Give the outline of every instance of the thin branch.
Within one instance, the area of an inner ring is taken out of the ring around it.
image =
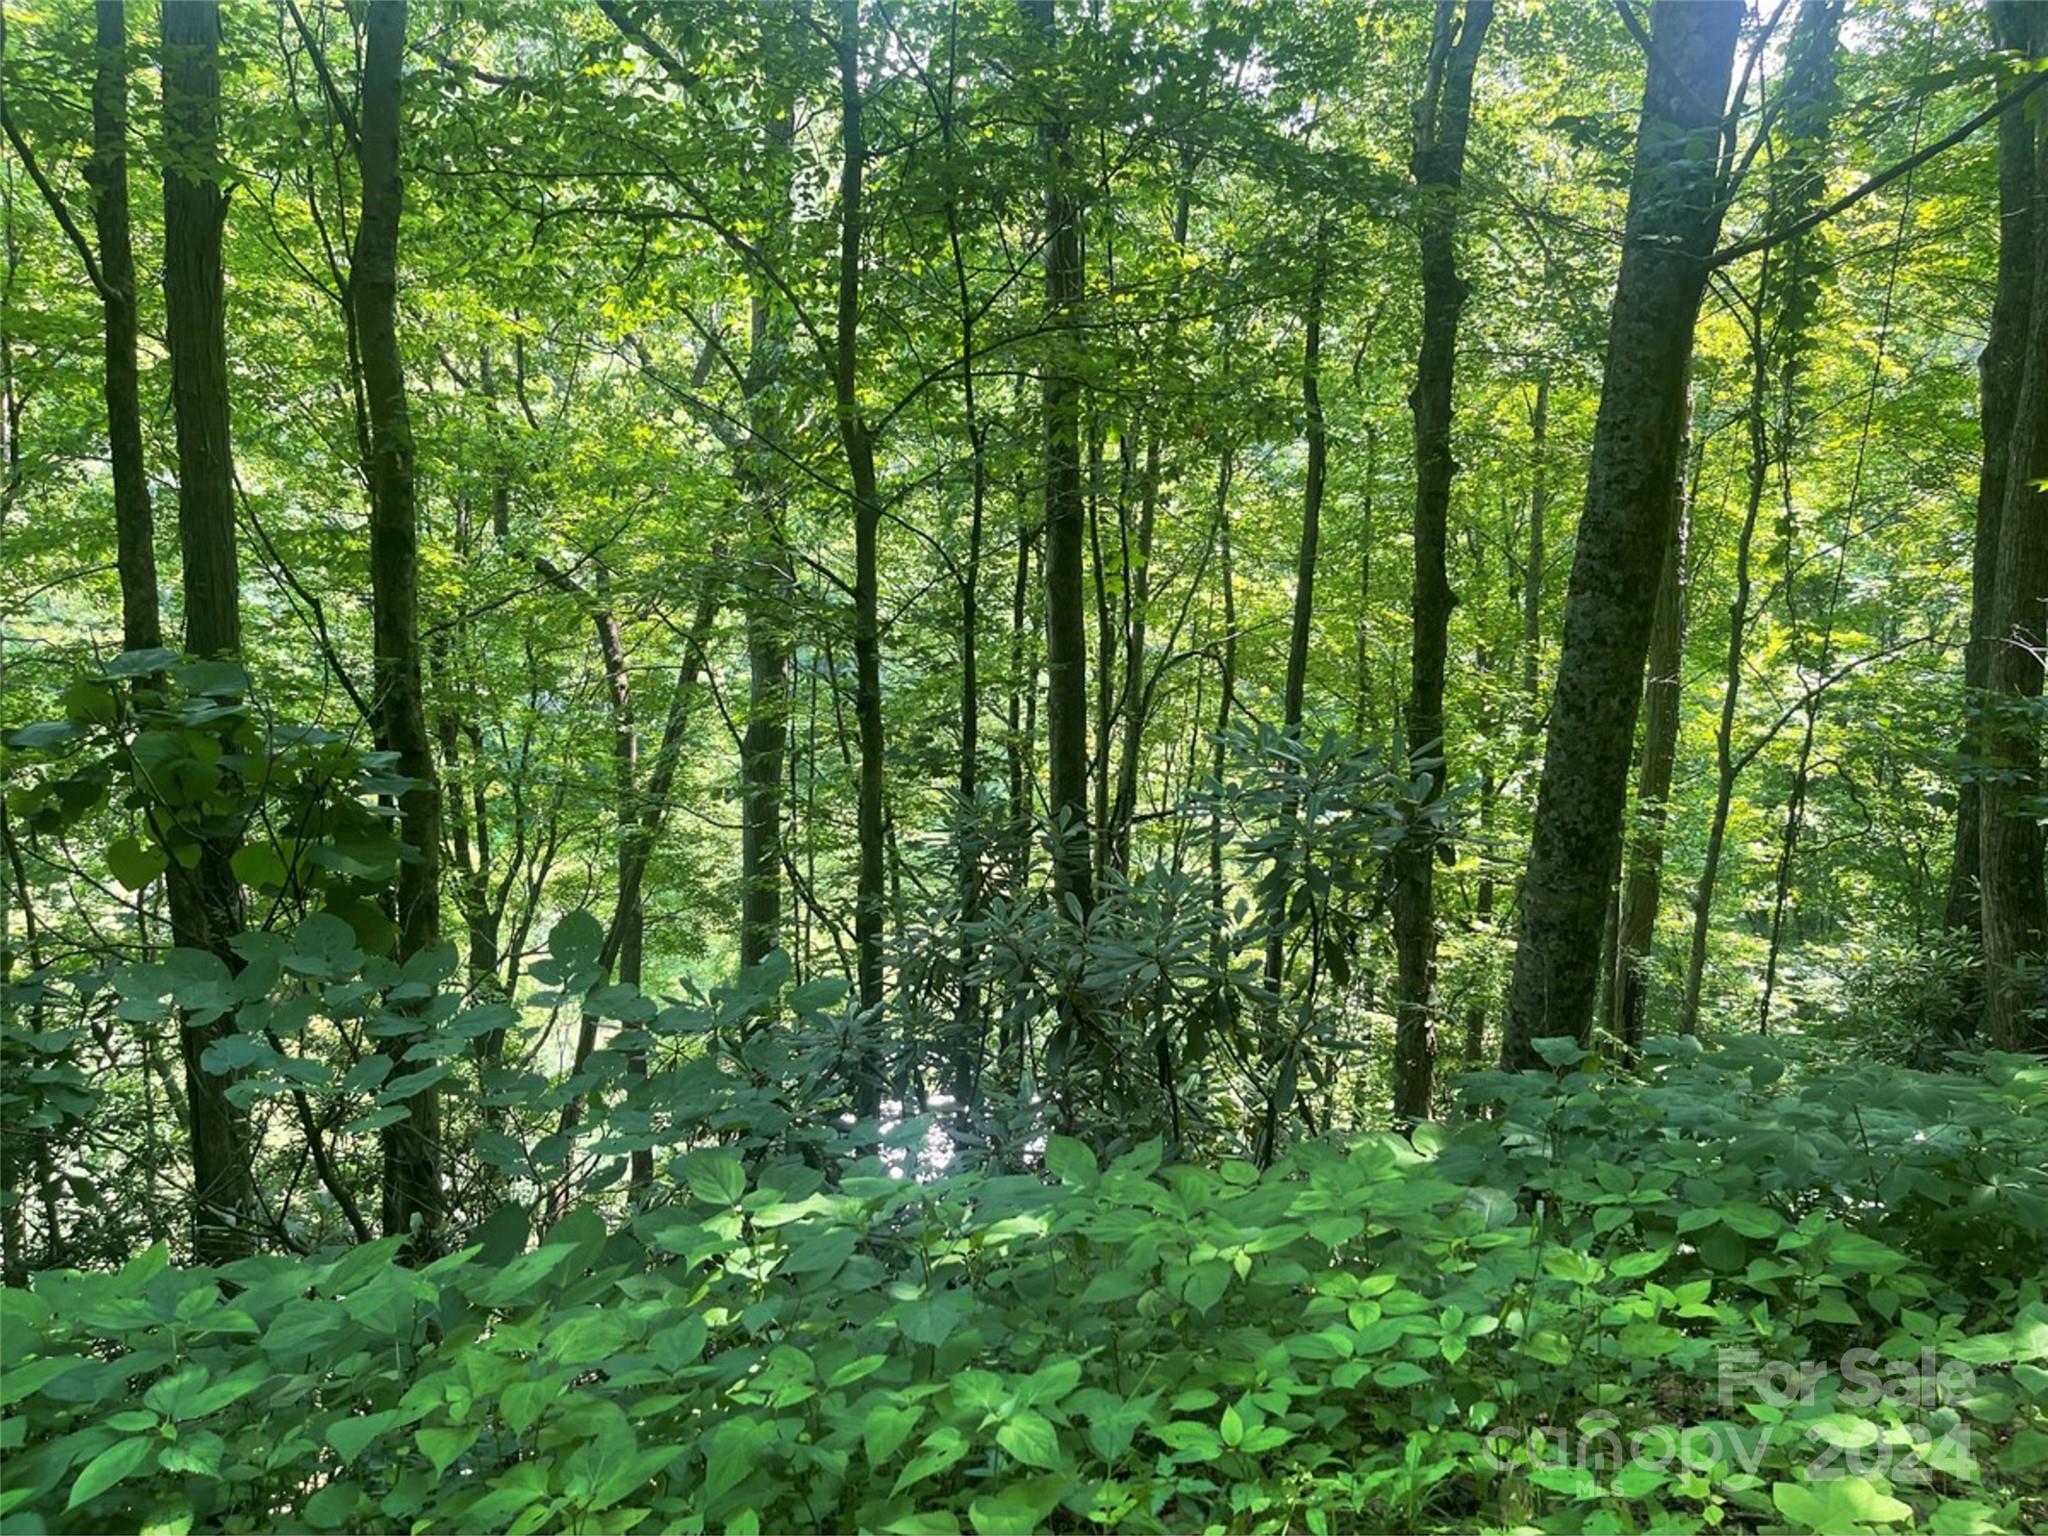
[[[1976,131],[2015,107],[2048,82],[2048,72],[2040,72],[1953,131],[1869,179],[1842,197],[1780,230],[1766,232],[1751,239],[1724,248],[1708,258],[1708,266],[1714,269],[1803,235],[1972,136]]]

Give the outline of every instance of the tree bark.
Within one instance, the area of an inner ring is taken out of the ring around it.
[[[179,526],[187,653],[201,657],[234,657],[240,648],[240,613],[225,341],[222,236],[225,202],[218,178],[220,117],[219,12],[216,0],[189,0],[162,9],[165,178],[164,288],[179,478]],[[195,1256],[203,1263],[225,1262],[249,1250],[257,1204],[249,1155],[247,1117],[224,1097],[231,1079],[205,1069],[204,1050],[232,1027],[223,1022],[180,1027],[190,1117],[195,1210]],[[209,951],[234,969],[240,964],[229,943],[241,927],[240,891],[221,840],[201,839],[197,863],[189,870],[174,858],[166,879],[175,943]]]
[[[1669,499],[1684,428],[1685,382],[1701,295],[1724,207],[1716,170],[1719,139],[1742,12],[1740,0],[1659,0],[1652,13],[1650,59],[1631,187],[1624,254],[1613,310],[1585,504],[1567,598],[1564,634],[1522,903],[1518,946],[1503,1043],[1503,1065],[1512,1071],[1538,1064],[1537,1039],[1582,1034],[1593,1002],[1604,891],[1619,852],[1628,769],[1653,614],[1640,595],[1653,589],[1670,538]]]
[[[125,6],[122,0],[95,0],[96,62],[92,102],[94,150],[86,172],[94,192],[105,331],[104,395],[107,411],[116,533],[117,567],[122,597],[124,650],[150,649],[162,645],[151,498],[143,444],[137,358],[138,314],[127,174],[128,93]]]
[[[1327,478],[1327,429],[1320,396],[1320,375],[1324,298],[1327,275],[1326,227],[1318,223],[1313,271],[1304,320],[1302,390],[1306,459],[1303,504],[1283,696],[1283,730],[1299,732],[1303,718],[1306,672],[1314,625],[1314,588],[1320,540],[1320,525]],[[1264,986],[1277,997],[1284,983],[1285,940],[1284,923],[1292,891],[1284,888],[1276,891],[1269,914],[1264,961]],[[1282,824],[1293,821],[1298,805],[1290,798],[1281,811]]]
[[[1974,719],[1989,683],[1990,656],[1995,634],[1993,608],[2013,429],[2025,359],[2025,344],[2034,290],[2034,121],[2025,111],[2008,111],[1998,121],[1998,197],[1999,260],[1989,332],[1979,362],[1982,450],[1971,568],[1971,625],[1965,654],[1964,681],[1972,725],[1965,733],[1965,756],[1977,756],[1984,744]],[[1980,942],[1980,793],[1975,773],[1966,769],[1959,785],[1954,851],[1943,925]],[[1996,0],[1987,8],[1995,44],[2004,49],[2028,48],[2028,10],[2010,0]]]
[[[752,273],[749,359],[742,386],[749,438],[740,455],[739,476],[752,527],[744,568],[744,622],[748,669],[747,722],[741,748],[742,813],[740,969],[756,967],[781,943],[783,919],[783,781],[792,700],[794,575],[783,524],[783,467],[773,447],[780,420],[773,387],[782,374],[790,340],[787,308],[767,272]],[[764,129],[774,193],[768,238],[773,249],[784,245],[789,224],[789,161],[795,130],[793,101],[785,94],[773,103]]]
[[[1528,542],[1521,595],[1521,674],[1524,708],[1522,724],[1523,760],[1532,754],[1541,726],[1541,685],[1542,609],[1545,575],[1547,520],[1550,496],[1547,477],[1548,413],[1551,378],[1548,368],[1539,376],[1531,414],[1531,445]]]
[[[1045,254],[1046,296],[1053,351],[1043,368],[1043,390],[1048,790],[1048,817],[1055,853],[1055,890],[1063,905],[1071,902],[1085,918],[1094,900],[1090,842],[1085,564],[1086,512],[1082,486],[1079,433],[1079,384],[1073,370],[1081,346],[1078,330],[1083,275],[1078,206],[1069,186],[1073,175],[1069,129],[1059,108],[1049,106],[1039,132],[1046,153]],[[1025,13],[1049,51],[1057,47],[1053,0],[1024,0]]]
[[[1492,0],[1467,0],[1460,20],[1452,0],[1438,0],[1424,88],[1414,106],[1415,135],[1410,168],[1420,199],[1422,334],[1410,404],[1415,426],[1417,476],[1412,603],[1411,686],[1404,717],[1410,775],[1427,765],[1426,803],[1441,796],[1446,772],[1443,709],[1449,618],[1456,599],[1447,579],[1446,550],[1451,483],[1456,471],[1451,436],[1457,330],[1468,287],[1456,269],[1457,214],[1477,57],[1493,13]],[[1428,1115],[1434,1076],[1433,999],[1436,948],[1433,845],[1411,838],[1395,851],[1392,911],[1397,973],[1393,1106],[1396,1123],[1412,1124]]]
[[[358,334],[371,448],[369,465],[372,619],[379,734],[410,786],[397,797],[401,835],[411,851],[399,871],[397,960],[402,965],[439,942],[440,799],[424,704],[418,613],[418,540],[413,438],[397,334],[397,258],[403,195],[399,159],[406,0],[385,0],[366,12],[358,152],[363,194],[348,288]],[[418,1251],[431,1251],[444,1214],[438,1093],[430,1087],[403,1101],[406,1117],[383,1130],[383,1227],[387,1235],[413,1234]],[[393,1043],[401,1052],[420,1037],[406,1035]]]
[[[2044,889],[2043,830],[2028,801],[2043,790],[2038,702],[2043,690],[2043,656],[2048,653],[2048,495],[2039,486],[2048,475],[2048,275],[2048,135],[2033,124],[2032,243],[2033,283],[2007,461],[1990,616],[1986,687],[1990,724],[1988,756],[1997,769],[1980,782],[1980,883],[1986,992],[1985,1031],[1992,1045],[2005,1050],[2048,1049],[2048,1025],[2037,970],[2048,950],[2048,889]],[[2048,50],[2048,22],[2030,10],[2031,52],[2037,59]]]
[[[1621,1043],[1624,1060],[1634,1061],[1643,1034],[1648,1004],[1647,968],[1654,942],[1661,891],[1667,806],[1675,767],[1681,700],[1683,650],[1686,622],[1690,501],[1697,482],[1700,443],[1695,442],[1692,474],[1675,478],[1671,491],[1674,529],[1659,580],[1651,634],[1636,796],[1638,820],[1629,845],[1617,925],[1609,1027]]]
[[[839,55],[843,166],[840,187],[841,236],[834,377],[839,430],[850,473],[856,544],[854,643],[856,658],[856,718],[859,755],[858,812],[859,857],[855,927],[859,1000],[877,1029],[884,1000],[883,948],[887,898],[883,784],[885,765],[880,670],[878,545],[881,513],[871,432],[859,409],[857,389],[861,249],[863,237],[863,181],[866,156],[859,68],[859,0],[843,0]],[[855,1109],[865,1118],[878,1114],[881,1096],[878,1062],[871,1056],[859,1064]]]

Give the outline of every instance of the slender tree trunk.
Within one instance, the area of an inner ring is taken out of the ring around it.
[[[386,0],[366,12],[359,151],[363,197],[348,288],[358,335],[370,434],[370,554],[379,733],[411,786],[398,796],[401,834],[413,852],[399,867],[397,960],[403,964],[439,943],[440,800],[424,705],[418,612],[418,538],[413,439],[397,333],[397,257],[403,197],[399,153],[406,16],[405,0]],[[431,1250],[446,1207],[440,1169],[440,1118],[437,1092],[431,1087],[405,1100],[406,1118],[384,1129],[383,1228],[388,1235],[414,1233],[420,1250]],[[393,1043],[406,1048],[413,1036]]]
[[[789,622],[793,580],[789,554],[776,526],[780,517],[775,490],[764,469],[748,477],[757,534],[748,552],[744,582],[748,691],[747,719],[742,744],[742,903],[739,962],[742,972],[759,965],[780,944],[782,921],[782,779],[787,743],[793,651]]]
[[[1697,482],[1700,442],[1695,442],[1692,474],[1676,478],[1671,491],[1674,527],[1659,581],[1650,642],[1636,798],[1638,820],[1629,845],[1616,933],[1614,970],[1610,988],[1610,1029],[1621,1042],[1624,1059],[1634,1060],[1643,1034],[1648,1002],[1647,968],[1653,946],[1662,885],[1665,823],[1675,764],[1680,715],[1683,653],[1686,620],[1690,500]]]
[[[127,167],[128,92],[125,5],[122,0],[95,0],[96,64],[92,103],[94,151],[86,172],[95,194],[94,216],[99,250],[105,329],[105,394],[113,482],[117,561],[122,598],[124,650],[152,649],[162,644],[150,489],[143,445],[137,359],[137,293],[131,236]]]
[[[1411,171],[1423,205],[1421,217],[1422,336],[1411,402],[1416,438],[1417,486],[1414,531],[1415,568],[1412,605],[1411,687],[1404,723],[1410,770],[1427,767],[1431,802],[1442,793],[1448,759],[1444,738],[1443,703],[1450,613],[1456,600],[1445,569],[1448,515],[1454,464],[1451,435],[1457,329],[1468,287],[1456,270],[1457,205],[1462,179],[1477,56],[1493,14],[1492,0],[1466,0],[1460,20],[1453,0],[1438,0],[1424,88],[1415,103]],[[1395,851],[1392,913],[1397,970],[1393,1111],[1397,1123],[1414,1123],[1428,1115],[1434,1074],[1433,1003],[1436,940],[1434,894],[1435,847],[1412,837]]]
[[[1043,368],[1043,388],[1048,791],[1048,815],[1055,852],[1055,888],[1060,900],[1087,915],[1094,897],[1090,850],[1085,562],[1086,510],[1082,487],[1079,432],[1079,384],[1073,372],[1081,345],[1078,330],[1083,278],[1079,210],[1071,189],[1073,173],[1069,130],[1060,112],[1050,108],[1039,133],[1046,152],[1045,261],[1047,306],[1055,350]],[[1025,12],[1049,54],[1058,47],[1053,0],[1024,0]]]
[[[1156,423],[1148,426],[1139,493],[1139,515],[1136,533],[1137,557],[1127,573],[1130,613],[1125,632],[1123,680],[1123,729],[1114,800],[1108,821],[1106,864],[1127,875],[1130,865],[1132,823],[1136,813],[1145,733],[1150,700],[1146,669],[1149,603],[1151,598],[1150,568],[1161,501],[1160,476],[1161,447]]]
[[[1503,1045],[1503,1065],[1513,1070],[1538,1064],[1537,1039],[1582,1034],[1596,988],[1598,941],[1608,874],[1618,859],[1630,755],[1653,614],[1640,595],[1653,589],[1670,539],[1669,497],[1684,428],[1685,382],[1698,310],[1722,210],[1716,152],[1742,11],[1740,0],[1659,0],[1652,12],[1651,57],[1639,129],[1624,252],[1612,314],[1602,395],[1567,604],[1564,636],[1521,910],[1518,946]]]
[[[225,201],[219,182],[219,12],[216,0],[183,0],[162,10],[165,162],[164,288],[179,476],[179,517],[186,651],[195,656],[232,657],[240,651],[240,615],[225,341],[222,242]],[[197,1256],[202,1263],[222,1263],[248,1250],[257,1206],[249,1155],[247,1117],[224,1096],[230,1079],[203,1066],[205,1050],[228,1026],[185,1024],[179,1031],[190,1113]],[[189,869],[173,859],[167,881],[175,943],[212,952],[233,968],[240,964],[229,944],[241,925],[239,886],[229,865],[231,847],[212,838],[201,840],[197,864]]]
[[[1110,858],[1118,872],[1128,874],[1143,758],[1144,734],[1148,728],[1158,673],[1148,676],[1146,666],[1152,558],[1164,495],[1161,483],[1162,431],[1158,419],[1148,420],[1141,482],[1136,565],[1128,574],[1130,597],[1126,633],[1124,689],[1125,704],[1124,729],[1116,794],[1111,820]],[[1190,163],[1184,154],[1174,212],[1173,233],[1176,254],[1185,253],[1191,212]],[[1168,350],[1179,335],[1178,306],[1180,292],[1177,280],[1174,291],[1175,312],[1168,325]]]
[[[1754,540],[1770,466],[1766,411],[1770,355],[1764,323],[1773,252],[1763,253],[1752,343],[1750,391],[1746,413],[1750,447],[1744,516],[1736,540],[1734,592],[1729,602],[1729,630],[1715,740],[1716,785],[1701,873],[1692,903],[1691,934],[1678,1030],[1685,1035],[1697,1034],[1713,906],[1739,768],[1733,743],[1751,609]]]
[[[2035,124],[2032,200],[2033,281],[2000,519],[1986,674],[1990,757],[2001,770],[1981,782],[1979,811],[1982,926],[1986,985],[1985,1030],[1992,1045],[2005,1050],[2048,1049],[2048,1007],[2037,975],[2048,946],[2048,888],[2044,888],[2043,835],[2028,798],[2042,793],[2038,708],[2048,647],[2048,495],[2039,486],[2048,476],[2048,276],[2048,135]],[[2031,51],[2036,60],[2048,51],[2048,21],[2030,8]]]
[[[1104,431],[1091,407],[1086,486],[1087,529],[1096,613],[1095,684],[1091,694],[1094,716],[1093,744],[1089,757],[1093,809],[1089,820],[1094,832],[1093,866],[1097,871],[1106,867],[1110,804],[1110,747],[1116,711],[1117,629],[1109,598],[1108,573],[1101,537],[1101,501]],[[1128,422],[1118,439],[1120,475],[1116,511],[1120,535],[1127,521],[1126,503],[1131,475]],[[1128,602],[1128,538],[1120,536],[1118,585]]]
[[[753,532],[745,554],[745,639],[748,663],[747,722],[741,748],[742,814],[740,966],[743,972],[762,963],[781,942],[783,883],[783,779],[792,702],[794,570],[783,524],[784,469],[773,445],[781,422],[774,394],[790,341],[785,302],[766,272],[752,274],[749,361],[742,388],[750,438],[740,453],[740,480]],[[770,240],[779,248],[790,222],[789,187],[795,122],[792,99],[778,98],[767,117],[765,141],[774,186]]]
[[[1531,755],[1540,732],[1541,694],[1540,681],[1547,518],[1550,497],[1547,477],[1548,413],[1551,380],[1548,368],[1539,376],[1531,414],[1531,444],[1528,541],[1521,596],[1523,725],[1524,761]]]
[[[1219,1033],[1227,1029],[1233,1014],[1231,986],[1227,978],[1229,956],[1227,935],[1229,922],[1224,864],[1225,834],[1221,792],[1227,765],[1227,740],[1236,707],[1237,631],[1232,530],[1229,503],[1235,464],[1235,444],[1226,442],[1218,464],[1215,514],[1220,561],[1223,631],[1219,651],[1219,695],[1210,766],[1211,780],[1217,794],[1209,825],[1208,864],[1216,936],[1211,965],[1216,975],[1212,1024]],[[1189,1056],[1200,1054],[1191,1046]]]
[[[1968,708],[1974,718],[1988,686],[1994,631],[1993,608],[2014,421],[2025,359],[2024,348],[2034,289],[2034,120],[2025,111],[2010,111],[1999,118],[1998,271],[1988,336],[1979,360],[1982,451],[1973,546],[1971,624],[1963,671]],[[1975,772],[1965,770],[1959,785],[1954,851],[1943,925],[1980,941],[1979,854],[1981,830],[1980,792]],[[1996,0],[1988,9],[1995,43],[2002,48],[2027,48],[2028,10],[2007,0]],[[1965,734],[1966,754],[1975,755],[1984,744],[1974,719]]]
[[[1031,865],[1034,775],[1029,750],[1035,733],[1029,714],[1029,701],[1036,691],[1035,672],[1029,661],[1029,595],[1031,588],[1033,530],[1024,524],[1021,490],[1010,618],[1009,692],[1005,718],[1005,753],[1010,834],[1011,893],[1018,896],[1028,884]]]
[[[887,898],[883,786],[885,767],[881,695],[878,548],[881,513],[871,433],[860,412],[857,395],[861,249],[863,237],[863,180],[866,156],[859,68],[859,0],[843,0],[839,57],[843,166],[840,187],[841,236],[834,377],[839,429],[850,472],[856,544],[854,643],[856,658],[856,716],[859,751],[858,834],[860,843],[855,926],[859,1000],[878,1029],[884,997],[883,950]],[[880,1110],[879,1064],[870,1057],[858,1066],[857,1112],[868,1118]]]
[[[1327,430],[1319,392],[1326,262],[1327,227],[1319,222],[1313,272],[1304,319],[1302,389],[1306,460],[1302,515],[1283,696],[1283,730],[1299,733],[1303,719],[1307,664],[1314,628],[1314,589],[1320,539],[1321,514],[1327,479]],[[1264,960],[1264,986],[1277,998],[1284,984],[1285,920],[1292,892],[1282,887],[1275,894],[1269,914]],[[1280,810],[1283,824],[1295,820],[1299,806],[1291,796]],[[1277,1034],[1278,1015],[1271,1021]]]
[[[1359,613],[1355,638],[1352,734],[1363,742],[1372,724],[1372,668],[1371,641],[1374,516],[1378,452],[1378,430],[1374,424],[1366,423],[1366,472],[1359,513],[1360,545],[1358,580]]]

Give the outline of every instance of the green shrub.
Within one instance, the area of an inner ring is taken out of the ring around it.
[[[1535,1528],[1545,1530],[2019,1530],[2040,1520],[2048,1451],[2048,1316],[2037,1268],[2048,1224],[2048,1067],[1992,1056],[1972,1075],[1785,1072],[1778,1056],[1664,1042],[1640,1085],[1582,1070],[1470,1080],[1498,1110],[1458,1131],[1300,1146],[1274,1167],[1162,1165],[1156,1143],[1101,1163],[1081,1142],[1050,1138],[1040,1172],[893,1178],[877,1160],[826,1165],[707,1143],[668,1165],[659,1203],[614,1225],[578,1208],[531,1245],[524,1215],[510,1206],[437,1263],[406,1269],[391,1241],[309,1258],[253,1257],[216,1272],[170,1268],[158,1247],[116,1273],[53,1272],[1,1297],[5,1530],[866,1530]],[[1756,1380],[1805,1382],[1800,1401],[1780,1402]]]

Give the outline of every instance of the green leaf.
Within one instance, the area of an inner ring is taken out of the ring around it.
[[[1063,1463],[1057,1434],[1050,1422],[1034,1410],[1026,1409],[1017,1412],[997,1429],[996,1439],[999,1445],[1018,1460],[1032,1466],[1050,1470],[1060,1467]]]
[[[327,1439],[345,1466],[353,1463],[367,1446],[398,1422],[399,1414],[393,1410],[383,1410],[365,1415],[340,1417],[331,1423],[327,1431]]]
[[[758,1468],[758,1451],[774,1437],[774,1426],[749,1416],[739,1416],[725,1420],[707,1441],[704,1491],[707,1498],[715,1499],[736,1487]]]
[[[332,1530],[344,1525],[354,1513],[360,1501],[362,1491],[354,1481],[343,1479],[327,1484],[306,1501],[301,1510],[307,1522],[317,1530]]]
[[[1198,1313],[1206,1313],[1222,1296],[1228,1288],[1233,1271],[1228,1260],[1214,1259],[1195,1265],[1184,1286],[1183,1297],[1187,1304]]]
[[[1099,1176],[1099,1167],[1093,1151],[1084,1143],[1072,1137],[1055,1134],[1048,1137],[1044,1158],[1045,1168],[1063,1183],[1078,1187],[1094,1182]]]
[[[899,1329],[911,1342],[936,1347],[958,1326],[972,1306],[972,1298],[961,1292],[943,1291],[899,1304],[896,1314]]]
[[[1814,1483],[1780,1482],[1773,1484],[1772,1495],[1775,1506],[1787,1519],[1821,1536],[1862,1531],[1873,1525],[1888,1525],[1912,1518],[1911,1506],[1878,1490],[1866,1477],[1846,1474]]]
[[[596,917],[586,910],[580,909],[566,914],[555,923],[549,934],[548,945],[550,957],[568,969],[583,969],[594,965],[602,949],[605,936],[604,927]]]
[[[1041,1529],[1050,1513],[1065,1495],[1070,1485],[1064,1476],[1047,1474],[1011,1486],[994,1495],[977,1498],[969,1506],[970,1519],[980,1536],[1016,1536]]]
[[[744,1168],[738,1157],[723,1148],[703,1148],[685,1155],[679,1162],[694,1197],[707,1204],[725,1207],[737,1206],[747,1191]]]
[[[169,859],[162,849],[153,844],[145,848],[134,836],[124,836],[114,841],[107,849],[108,867],[120,884],[128,890],[138,892],[150,885],[169,866]]]
[[[970,1448],[969,1444],[956,1428],[943,1425],[926,1437],[917,1456],[913,1458],[898,1477],[892,1489],[893,1496],[954,1465],[966,1456]]]
[[[250,843],[237,850],[230,860],[233,873],[242,884],[257,890],[280,889],[286,884],[287,870],[284,861],[268,843]]]
[[[886,1463],[902,1445],[925,1412],[920,1406],[903,1407],[883,1402],[870,1409],[863,1420],[863,1444],[869,1466],[876,1469]]]
[[[1623,1278],[1639,1278],[1653,1273],[1668,1262],[1675,1250],[1671,1245],[1652,1250],[1626,1253],[1613,1260],[1610,1269],[1611,1274]]]
[[[1889,1274],[1911,1263],[1906,1255],[1859,1232],[1839,1230],[1828,1241],[1828,1261],[1830,1268],[1852,1273]]]
[[[440,1476],[476,1442],[480,1432],[479,1426],[455,1426],[422,1428],[415,1433],[416,1444],[433,1466],[436,1477]]]
[[[153,1436],[136,1436],[120,1441],[88,1462],[75,1479],[66,1506],[67,1511],[87,1502],[112,1488],[138,1470],[161,1441]]]

